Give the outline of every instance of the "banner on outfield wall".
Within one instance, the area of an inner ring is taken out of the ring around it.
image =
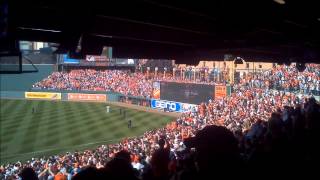
[[[170,101],[155,99],[151,99],[151,108],[155,109],[159,109],[164,110],[164,109],[168,110],[172,112],[188,112],[195,111],[197,107],[197,105],[192,104],[182,103],[178,102]]]
[[[156,81],[153,82],[153,83],[152,98],[156,99],[160,99],[160,82]]]
[[[28,99],[42,99],[57,100],[61,100],[61,93],[57,93],[45,92],[25,92],[25,98]]]
[[[223,98],[227,96],[227,90],[226,86],[222,85],[215,85],[215,89],[214,94],[215,99],[219,99]]]
[[[197,105],[193,104],[182,103],[181,113],[182,112],[196,112],[197,110]]]
[[[154,99],[151,99],[151,108],[155,109],[159,109],[163,110],[166,109],[173,112],[181,112],[181,107],[182,109],[181,103],[170,101]]]
[[[107,95],[105,94],[91,94],[75,93],[68,93],[68,100],[71,101],[91,101],[102,102],[106,102],[107,100]]]

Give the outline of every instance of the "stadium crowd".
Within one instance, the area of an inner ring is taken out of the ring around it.
[[[54,72],[42,81],[38,82],[33,85],[33,89],[64,90],[76,90],[99,91],[111,91],[120,93],[124,95],[146,97],[150,98],[152,93],[152,81],[169,81],[189,83],[214,84],[213,78],[209,78],[208,69],[194,79],[192,71],[188,68],[182,71],[175,71],[175,74],[167,72],[147,72],[149,73],[138,72],[130,73],[129,71],[111,70],[100,70],[88,69],[72,70],[69,72]],[[288,92],[298,92],[308,94],[320,95],[320,65],[316,64],[307,64],[306,68],[303,72],[299,72],[294,64],[289,66],[285,65],[276,66],[270,70],[248,75],[240,80],[240,84],[246,85],[252,87],[275,89]]]
[[[283,67],[278,67],[268,72],[273,74],[255,76],[233,86],[234,90],[231,96],[202,103],[197,108],[183,114],[175,121],[162,128],[146,132],[142,136],[124,139],[119,143],[100,146],[94,150],[83,151],[48,157],[34,158],[24,163],[19,162],[11,164],[2,165],[0,169],[0,179],[17,179],[25,176],[48,180],[65,179],[155,179],[210,179],[210,177],[246,176],[246,171],[265,173],[269,169],[274,173],[287,173],[283,168],[289,168],[291,174],[300,171],[294,171],[302,165],[306,167],[320,159],[319,152],[319,127],[320,107],[316,100],[308,95],[299,95],[289,92],[274,90],[266,86],[266,82],[278,79],[281,85],[280,79],[294,88],[299,86],[300,81],[308,84],[319,83],[319,70],[311,69],[319,67],[314,66],[303,74],[286,73],[291,69]],[[88,82],[96,81],[99,85],[98,75],[101,79],[111,77],[115,79],[125,76],[131,82],[133,78],[118,71],[107,72],[89,70],[80,70],[75,73],[56,73],[37,85],[48,88],[71,89],[78,83],[87,88],[93,88]],[[109,80],[115,90],[121,89],[116,82]],[[62,80],[68,80],[70,84],[58,84]],[[142,82],[150,82],[145,78],[140,78]],[[287,79],[283,79],[279,72],[282,72]],[[298,83],[290,83],[294,80],[298,80]],[[141,95],[140,91],[131,91]],[[136,76],[144,77],[136,72]],[[110,88],[102,85],[98,87]],[[85,82],[80,78],[86,78]],[[266,77],[271,77],[269,81]],[[134,83],[139,84],[136,80]]]
[[[251,87],[267,88],[280,90],[290,92],[294,92],[292,91],[308,94],[320,95],[320,64],[310,64],[306,65],[306,69],[302,72],[299,72],[294,64],[289,66],[283,65],[277,66],[270,70],[265,71],[261,73],[257,73],[253,76],[249,76],[241,80],[241,83],[244,83]]]
[[[120,93],[126,95],[136,96],[149,97],[152,90],[152,82],[145,77],[142,73],[131,73],[131,75],[128,71],[112,70],[105,70],[103,71],[91,69],[87,69],[85,70],[72,70],[69,72],[54,72],[47,78],[33,85],[34,88],[38,88],[52,90],[73,90],[96,91],[112,91]]]

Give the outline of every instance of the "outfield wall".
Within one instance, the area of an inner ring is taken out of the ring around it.
[[[44,100],[67,101],[77,101],[100,102],[120,102],[142,106],[146,107],[150,107],[154,109],[169,111],[174,112],[182,112],[189,111],[193,110],[196,105],[189,104],[178,102],[169,101],[153,99],[143,98],[141,97],[125,96],[121,94],[109,92],[96,92],[90,93],[88,90],[86,93],[77,91],[68,91],[70,92],[65,91],[61,92],[57,91],[0,91],[0,97],[3,99],[29,99],[34,100],[32,99]]]
[[[142,106],[151,107],[152,109],[156,109],[173,112],[180,112],[192,111],[196,110],[197,105],[178,102],[173,101],[169,101],[157,99],[151,99],[138,97],[126,96],[117,93],[107,92],[94,92],[94,93],[73,91],[66,92],[50,91],[0,91],[0,99],[37,99],[48,100],[77,101],[100,102],[123,102]],[[317,101],[320,102],[320,96],[314,96]]]
[[[25,95],[23,91],[0,91],[0,98],[6,98],[11,99],[9,98],[16,99],[24,99],[25,97]]]
[[[125,102],[120,100],[122,99],[120,98],[124,97],[122,94],[110,92],[85,91],[57,91],[41,90],[43,91],[37,90],[32,90],[28,91],[0,91],[0,98],[7,99],[43,99],[50,100],[50,99],[68,101],[90,101],[105,102],[109,101],[114,102]],[[124,96],[131,99],[150,101],[149,99],[137,97],[130,96]],[[57,99],[53,98],[54,95],[55,97],[59,96],[59,98]],[[135,104],[139,105],[139,104],[132,102]],[[27,92],[32,92],[28,94]]]
[[[118,93],[111,92],[99,91],[86,91],[70,90],[53,90],[37,89],[32,89],[29,91],[36,92],[57,92],[62,93],[63,100],[68,100],[67,97],[68,95],[66,94],[71,93],[76,93],[93,94],[106,94],[107,96],[108,101],[119,101],[120,96],[122,96],[122,94]]]

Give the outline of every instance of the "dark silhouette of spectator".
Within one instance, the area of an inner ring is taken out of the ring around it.
[[[304,105],[304,110],[305,114],[304,119],[305,117],[305,139],[304,141],[306,142],[305,145],[308,151],[305,152],[305,159],[309,160],[311,165],[312,164],[316,164],[320,159],[320,153],[319,155],[320,149],[320,140],[319,142],[320,134],[320,105],[316,103],[315,99],[314,98],[310,98],[308,102]]]
[[[104,176],[103,175],[101,170],[100,172],[97,168],[90,166],[86,168],[81,171],[72,178],[72,180],[90,180],[88,179],[96,180],[105,179],[103,178],[107,176],[108,175]]]
[[[236,176],[241,175],[235,172],[242,172],[238,170],[240,170],[241,166],[239,154],[238,143],[237,139],[234,137],[233,133],[224,127],[212,125],[213,126],[208,126],[201,130],[197,132],[196,136],[186,140],[185,143],[188,148],[195,148],[196,154],[195,160],[198,168],[199,174],[198,179],[208,179],[216,177],[228,177],[234,175]]]
[[[161,138],[158,143],[159,147],[152,155],[151,164],[151,170],[145,174],[145,175],[143,179],[149,180],[147,179],[164,180],[171,178],[170,177],[169,171],[170,155],[170,150],[168,144],[164,138]],[[167,145],[166,147],[164,146]]]
[[[188,153],[186,149],[185,152],[179,152],[182,154],[180,156],[184,154],[184,158],[182,158],[178,161],[178,165],[179,169],[177,169],[176,173],[170,178],[173,180],[192,180],[197,179],[198,175],[197,170],[197,168],[194,162],[194,157],[195,153],[189,152]]]
[[[31,168],[27,167],[23,169],[22,169],[21,173],[19,175],[21,178],[21,180],[38,180],[38,177],[34,170]]]
[[[133,180],[138,180],[137,176],[136,178],[136,173],[131,164],[130,153],[126,151],[122,150],[116,154],[114,159],[107,163],[105,168],[103,172],[107,173],[108,179],[114,179]]]

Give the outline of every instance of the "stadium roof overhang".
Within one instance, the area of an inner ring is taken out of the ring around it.
[[[300,61],[317,62],[320,57],[320,13],[316,2],[310,1],[264,0],[244,0],[240,1],[228,0],[195,1],[149,0],[125,0],[103,1],[98,0],[69,2],[59,0],[53,1],[30,1],[6,0],[2,7],[8,6],[8,14],[2,17],[7,19],[3,33],[6,44],[0,48],[15,48],[14,44],[9,45],[15,40],[27,40],[56,42],[61,44],[60,49],[74,51],[77,47],[81,36],[82,54],[100,54],[103,46],[113,46],[113,56],[121,58],[147,58],[174,59],[182,63],[194,63],[199,60],[207,59],[222,60],[225,54],[263,61],[286,61],[293,59]]]

